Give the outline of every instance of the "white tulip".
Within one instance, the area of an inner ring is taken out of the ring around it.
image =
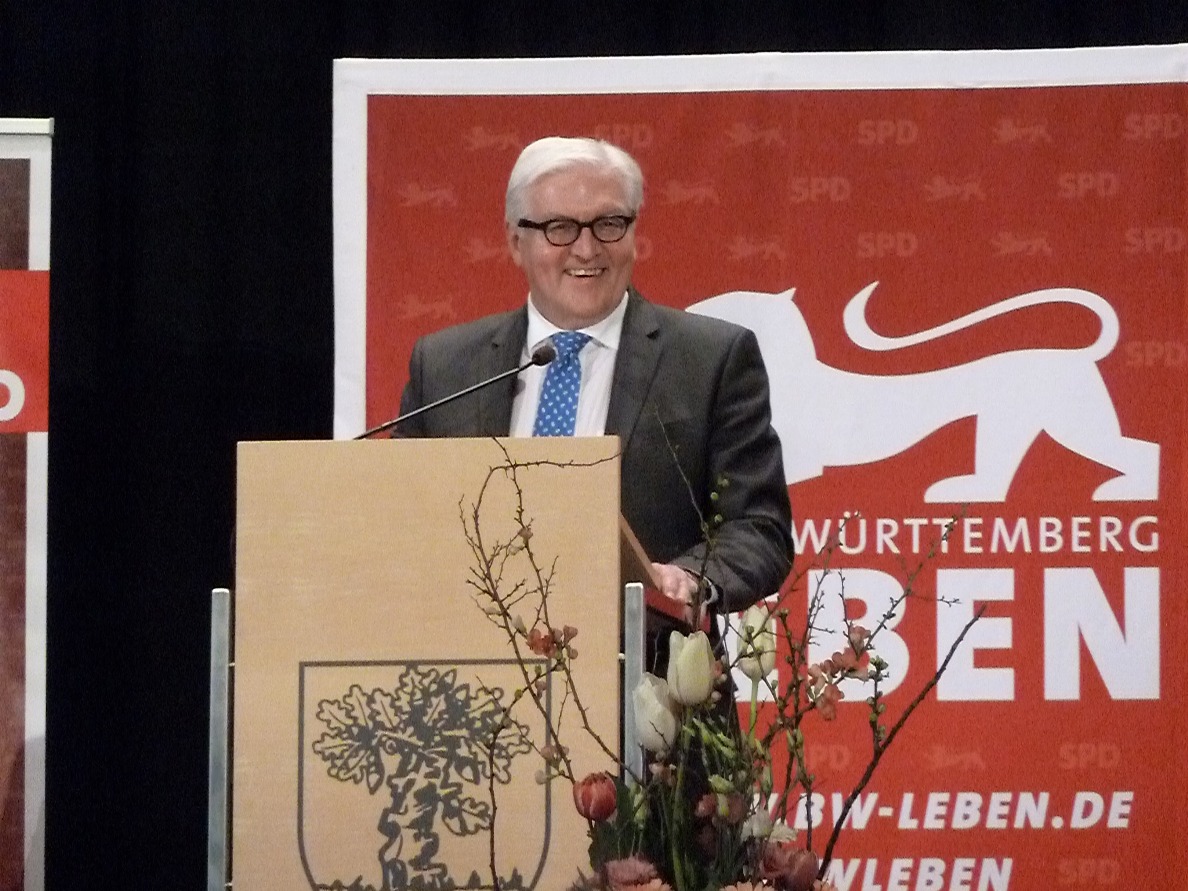
[[[743,616],[740,634],[742,639],[737,666],[747,677],[756,682],[760,681],[774,670],[776,659],[776,640],[773,617],[765,605],[758,604],[747,609]]]
[[[686,636],[674,630],[670,635],[667,676],[668,686],[673,698],[685,706],[701,705],[710,698],[716,677],[714,670],[715,659],[707,635],[702,630]]]
[[[633,701],[637,743],[652,753],[663,754],[671,748],[677,737],[677,717],[667,681],[645,672],[642,680],[633,692]]]

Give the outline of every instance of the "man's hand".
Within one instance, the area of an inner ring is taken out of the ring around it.
[[[700,627],[700,620],[705,610],[694,611],[698,589],[698,580],[682,567],[670,564],[663,564],[652,562],[651,567],[659,585],[660,593],[681,605],[684,622],[695,628]]]

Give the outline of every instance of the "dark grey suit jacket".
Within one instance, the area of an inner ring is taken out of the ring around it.
[[[705,574],[719,586],[724,611],[739,610],[779,589],[791,566],[790,509],[778,437],[771,425],[768,381],[754,333],[740,326],[652,304],[631,289],[615,368],[605,433],[621,437],[622,511],[651,559],[700,571],[705,550],[700,517],[722,516]],[[426,335],[415,344],[400,409],[402,414],[518,365],[528,329],[525,307]],[[509,435],[515,377],[405,421],[397,435],[428,437]],[[710,494],[719,476],[728,482],[712,505]]]

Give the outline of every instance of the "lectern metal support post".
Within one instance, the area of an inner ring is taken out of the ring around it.
[[[642,777],[643,765],[643,752],[637,741],[633,699],[633,692],[642,681],[645,663],[645,643],[646,615],[644,587],[641,583],[634,582],[624,585],[623,628],[623,656],[622,723],[623,731],[622,754],[626,776]]]
[[[230,714],[229,701],[230,676],[233,669],[231,656],[232,594],[227,588],[212,589],[211,626],[208,792],[208,862],[207,891],[223,891],[231,885],[228,879],[228,815]]]

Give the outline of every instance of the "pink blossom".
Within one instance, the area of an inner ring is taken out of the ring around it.
[[[612,889],[627,889],[650,888],[652,882],[661,882],[659,887],[663,885],[656,868],[652,863],[637,855],[622,859],[609,861],[605,865],[604,870],[608,886]]]
[[[819,695],[816,701],[817,708],[824,720],[829,721],[836,719],[838,702],[844,697],[844,693],[840,690],[836,684],[831,683],[826,685]]]
[[[797,849],[790,845],[769,844],[765,845],[759,865],[759,875],[761,879],[772,882],[779,891],[812,891],[818,868],[818,859],[813,851],[805,849]]]

